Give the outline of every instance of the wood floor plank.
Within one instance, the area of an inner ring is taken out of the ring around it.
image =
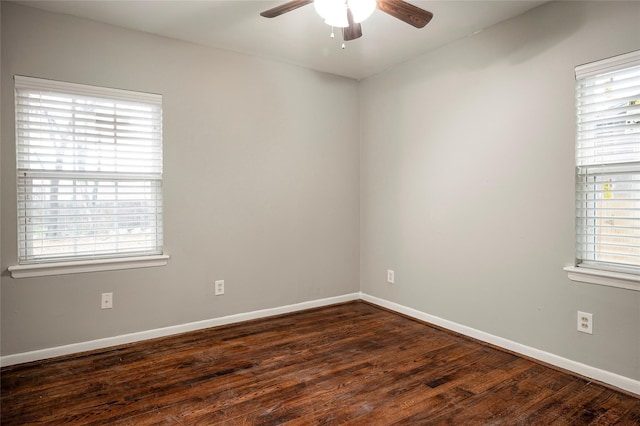
[[[372,425],[475,424],[508,425],[555,424],[640,425],[640,399],[556,370],[463,337],[360,302],[355,302],[193,332],[1,369],[0,422],[4,425],[36,424],[123,425]]]

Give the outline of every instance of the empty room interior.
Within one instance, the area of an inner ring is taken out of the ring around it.
[[[349,8],[345,28],[327,26],[311,1],[1,1],[0,371],[2,424],[640,424],[640,1],[378,1],[371,17],[356,24]],[[586,86],[597,79],[612,117],[604,118],[579,106],[597,97]],[[126,121],[120,105],[132,105],[130,123],[115,131],[100,123]],[[292,7],[273,18],[259,15],[282,5]],[[611,76],[625,70],[624,89]],[[78,105],[68,117],[67,101]],[[620,102],[607,98],[626,91]],[[104,107],[111,96],[119,107]]]

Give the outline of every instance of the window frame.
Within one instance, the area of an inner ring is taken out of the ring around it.
[[[125,182],[152,182],[149,190],[141,195],[135,195],[131,202],[142,202],[152,196],[154,213],[150,235],[152,243],[140,243],[140,249],[128,249],[116,243],[108,252],[86,253],[75,250],[59,256],[40,255],[40,258],[30,258],[28,250],[31,237],[24,231],[21,238],[20,215],[17,215],[17,254],[18,264],[7,268],[13,277],[17,278],[136,268],[166,265],[169,258],[164,252],[163,225],[162,128],[162,96],[160,95],[28,77],[15,75],[15,84],[16,107],[15,114],[16,159],[16,208],[26,214],[31,208],[20,204],[20,186],[22,181],[23,189],[31,192],[28,173],[46,179],[53,180],[58,170],[47,169],[40,159],[35,161],[36,169],[25,169],[24,178],[19,172],[29,160],[20,160],[20,148],[28,147],[30,142],[19,142],[18,135],[19,130],[18,119],[23,116],[18,111],[18,91],[29,90],[60,93],[75,99],[86,97],[115,101],[121,103],[131,102],[148,105],[158,111],[159,135],[157,130],[152,143],[147,150],[152,149],[157,153],[153,165],[155,172],[141,173],[136,169],[130,172],[124,171],[122,164],[127,162],[130,155],[125,153],[124,160],[120,160],[119,154],[114,154],[113,171],[104,173],[100,167],[93,172],[89,166],[81,172],[70,171],[69,175],[75,186],[77,179],[96,183],[100,181],[120,187]],[[113,202],[118,210],[128,203],[116,197]],[[95,148],[88,148],[94,152],[104,149],[102,141],[92,143]],[[114,136],[112,149],[118,149],[116,143],[122,136]],[[113,112],[114,124],[120,121]],[[114,228],[115,234],[120,234],[119,227]],[[76,126],[75,117],[69,125]],[[134,163],[143,164],[145,168],[152,163]],[[60,154],[56,153],[54,158],[58,158]],[[72,229],[76,229],[76,225],[72,225]],[[95,223],[93,218],[89,223]],[[97,156],[104,158],[101,153]]]
[[[576,209],[576,234],[575,238],[576,254],[574,265],[564,268],[570,280],[620,288],[629,290],[640,291],[640,267],[632,264],[616,263],[587,259],[581,259],[579,245],[588,243],[581,243],[578,227],[582,224],[586,227],[587,215],[580,217],[579,210],[590,210],[586,207],[581,208],[580,203],[585,201],[579,199],[579,185],[589,185],[589,178],[594,178],[599,174],[615,174],[617,169],[628,167],[627,173],[634,174],[638,172],[638,162],[616,164],[598,163],[586,165],[582,163],[583,170],[580,174],[578,156],[579,142],[578,133],[576,133],[576,189],[575,193]],[[640,66],[640,51],[635,51],[576,67],[576,101],[578,101],[579,82],[584,79],[630,68]],[[583,171],[590,168],[596,170],[595,172]],[[576,115],[580,106],[576,103]],[[598,225],[594,224],[594,234]]]

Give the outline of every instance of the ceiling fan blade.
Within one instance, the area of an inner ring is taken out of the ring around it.
[[[347,9],[347,18],[349,25],[343,29],[343,40],[348,41],[356,39],[362,36],[362,32],[360,23],[354,23],[353,15],[350,9]]]
[[[265,11],[259,14],[262,16],[268,18],[273,18],[301,7],[314,2],[312,0],[293,0]]]
[[[413,26],[417,28],[423,28],[432,19],[433,15],[431,12],[425,10],[401,0],[377,0],[377,8],[382,11]]]

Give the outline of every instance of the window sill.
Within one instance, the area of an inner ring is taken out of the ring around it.
[[[640,291],[640,276],[626,273],[614,272],[575,266],[568,266],[563,269],[568,272],[568,278],[573,281],[581,282],[612,287],[636,291]]]
[[[163,266],[168,263],[169,255],[155,255],[153,256],[144,256],[121,258],[89,260],[54,263],[31,264],[10,266],[8,270],[13,278],[24,278],[81,273],[105,271],[128,269]]]

